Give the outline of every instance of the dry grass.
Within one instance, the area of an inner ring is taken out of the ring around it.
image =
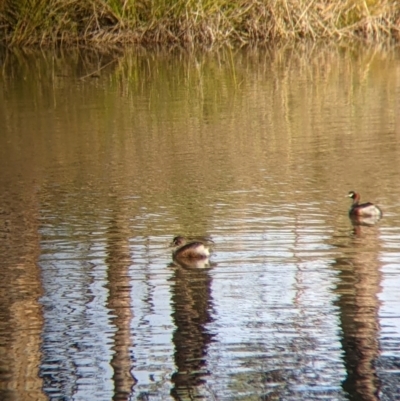
[[[0,7],[0,41],[9,46],[15,45],[24,46],[30,45],[79,44],[101,45],[108,44],[159,44],[168,45],[175,44],[184,46],[201,45],[209,46],[226,43],[254,43],[285,40],[310,39],[356,39],[372,41],[400,40],[400,3],[392,0],[345,0],[341,1],[329,0],[5,0]]]

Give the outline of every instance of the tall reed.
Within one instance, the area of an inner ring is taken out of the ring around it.
[[[18,45],[87,44],[96,45],[134,43],[147,44],[210,45],[226,43],[252,43],[284,40],[311,39],[360,39],[369,41],[400,40],[400,3],[389,0],[185,0],[4,0],[0,6],[0,41],[7,45]]]

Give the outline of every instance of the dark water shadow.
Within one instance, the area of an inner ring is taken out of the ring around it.
[[[131,289],[129,269],[132,263],[129,244],[129,230],[122,216],[121,217],[115,216],[109,223],[107,235],[107,252],[106,263],[108,267],[107,275],[109,292],[109,296],[107,302],[107,306],[114,317],[112,320],[116,330],[113,336],[114,344],[114,353],[111,360],[111,365],[113,369],[114,395],[112,400],[124,401],[130,399],[133,387],[137,382],[136,378],[132,375],[135,360],[131,354],[132,342],[131,323],[133,316],[131,304]]]
[[[172,307],[173,311],[172,315],[176,328],[173,335],[173,343],[175,347],[174,357],[176,369],[171,379],[173,386],[171,390],[171,395],[175,400],[190,399],[196,399],[199,391],[198,387],[205,383],[208,374],[207,367],[207,349],[214,335],[207,330],[207,325],[213,321],[211,314],[212,308],[211,284],[212,280],[209,274],[209,268],[198,268],[199,263],[203,266],[210,266],[208,259],[199,261],[181,261],[181,265],[174,263],[174,274],[171,278]]]
[[[39,300],[43,293],[42,280],[39,261],[41,249],[39,229],[40,223],[39,197],[33,180],[26,180],[22,186],[16,185],[17,179],[6,180],[4,173],[0,179],[0,183],[2,190],[0,194],[0,342],[0,400],[5,401],[23,400],[27,399],[42,401],[47,400],[47,396],[43,391],[43,380],[40,374],[40,365],[43,345],[41,335],[44,324],[41,304]]]
[[[380,354],[379,337],[380,328],[379,321],[379,315],[380,301],[377,294],[381,291],[381,263],[379,259],[379,253],[380,245],[378,228],[374,224],[371,219],[352,219],[353,228],[341,246],[343,252],[341,257],[337,257],[333,267],[338,271],[338,281],[336,291],[338,298],[336,303],[339,308],[339,314],[344,366],[347,374],[341,385],[349,400],[366,401],[376,401],[380,399],[381,382],[377,374],[376,364]]]

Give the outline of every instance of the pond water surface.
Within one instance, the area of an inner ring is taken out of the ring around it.
[[[300,47],[269,50],[226,50],[204,53],[130,51],[126,53],[102,54],[89,51],[31,54],[18,52],[1,54],[0,102],[0,400],[400,400],[400,54],[394,50],[338,47],[326,48]],[[209,268],[173,265],[169,243],[176,234],[213,240],[214,245]],[[374,225],[353,225],[348,216],[350,190],[360,191],[363,200],[378,203],[385,217]]]

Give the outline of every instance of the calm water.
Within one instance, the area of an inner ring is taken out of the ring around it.
[[[301,48],[195,54],[181,52],[101,54],[83,52],[0,55],[0,400],[25,400],[400,400],[400,54],[386,49]],[[216,243],[208,270],[173,265],[168,244],[176,234],[210,238]],[[360,190],[363,200],[377,202],[385,213],[379,224],[353,226],[348,218],[348,190]]]

